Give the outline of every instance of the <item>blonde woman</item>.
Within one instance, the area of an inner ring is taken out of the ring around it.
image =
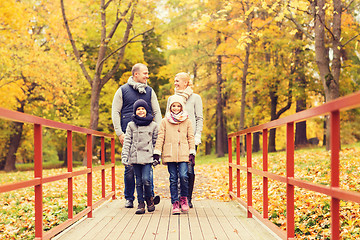
[[[196,149],[201,142],[201,134],[203,127],[203,108],[201,96],[193,92],[192,86],[192,82],[189,74],[184,72],[179,72],[181,73],[176,74],[174,82],[175,88],[175,95],[168,97],[167,108],[167,113],[169,110],[169,104],[172,100],[172,98],[176,96],[180,96],[184,99],[185,105],[185,110],[188,114],[188,116],[192,124],[194,132],[195,143]],[[195,164],[195,159],[189,163],[188,170],[188,180],[189,184],[188,195],[188,203],[190,208],[194,207],[193,206],[192,201],[192,195],[194,186],[195,174],[194,168]]]

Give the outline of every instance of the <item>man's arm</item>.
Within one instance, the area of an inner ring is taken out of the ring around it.
[[[112,108],[112,120],[115,132],[119,139],[121,143],[122,144],[123,144],[124,138],[124,133],[121,128],[121,119],[120,115],[123,104],[122,93],[121,89],[119,88],[116,92],[113,99]]]
[[[153,111],[154,117],[154,121],[159,125],[160,125],[162,118],[161,111],[157,98],[156,94],[152,89],[151,102],[151,106]]]

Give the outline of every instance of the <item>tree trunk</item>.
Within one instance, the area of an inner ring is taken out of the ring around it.
[[[271,121],[276,120],[276,113],[278,101],[278,97],[276,94],[276,90],[270,90],[270,112]],[[271,130],[270,128],[269,134],[268,151],[271,152],[276,152],[276,128],[272,128]]]
[[[245,126],[245,119],[246,99],[246,87],[249,64],[250,50],[251,45],[248,42],[245,49],[245,56],[243,70],[243,74],[241,84],[242,82],[241,100],[240,121],[239,126],[239,130],[243,130]],[[240,140],[240,153],[243,157],[245,154],[245,147],[244,149],[245,144],[241,144],[243,143],[243,137],[241,137]],[[248,33],[250,33],[252,28],[250,15],[246,20],[247,30]]]
[[[260,132],[255,132],[253,135],[253,142],[252,151],[255,152],[259,152],[260,150]]]
[[[329,49],[327,46],[328,44],[326,40],[325,27],[326,22],[325,15],[326,17],[325,10],[326,10],[325,6],[326,0],[318,0],[314,6],[313,12],[316,12],[315,17],[315,56],[317,65],[319,69],[319,73],[321,80],[323,84],[325,95],[325,103],[335,99],[339,97],[339,81],[341,64],[340,59],[341,45],[340,41],[341,35],[341,12],[342,14],[341,0],[333,0],[334,12],[332,26],[332,33],[333,37],[332,42],[333,58],[330,71],[330,66]],[[329,131],[327,128],[326,141],[326,149],[329,150],[330,148],[330,136]],[[329,124],[326,125],[329,127]]]
[[[10,137],[9,145],[9,149],[7,154],[6,157],[4,169],[6,172],[15,171],[16,169],[15,162],[16,164],[16,153],[18,149],[19,148],[23,130],[23,123],[21,122],[14,122],[13,124],[13,128],[14,132]]]
[[[255,132],[253,135],[253,152],[257,152],[260,151],[260,132]],[[254,92],[253,103],[253,108],[255,108],[257,106],[258,102],[258,95],[257,91]],[[255,126],[259,124],[259,120],[257,118],[253,118],[252,121],[252,126]]]
[[[209,155],[211,154],[212,146],[213,144],[212,139],[210,135],[207,135],[207,137],[205,143],[205,155]]]
[[[13,128],[12,128],[14,132],[11,135],[9,141],[9,149],[6,155],[4,170],[7,172],[16,170],[16,154],[20,144],[23,131],[23,123],[21,122],[14,122],[13,124]],[[19,106],[16,110],[20,112],[24,113],[24,110],[25,102],[23,101],[20,102],[20,108]]]
[[[306,121],[301,121],[303,122],[298,122],[296,123],[295,136],[295,146],[298,147],[305,145],[308,143],[307,138],[307,132],[306,125]],[[302,111],[306,109],[306,102],[305,104],[303,100],[297,100],[296,103],[296,112],[298,112]]]
[[[217,97],[216,118],[216,122],[217,126],[216,131],[216,149],[217,157],[222,157],[225,155],[225,151],[224,147],[225,146],[225,141],[227,141],[227,134],[226,130],[225,125],[223,110],[224,103],[222,93],[223,80],[222,77],[222,56],[218,54],[217,59],[216,67],[217,83]],[[220,33],[218,32],[217,37],[216,44],[217,48],[221,43]]]
[[[94,79],[91,91],[90,112],[90,129],[97,130],[98,125],[99,121],[99,104],[101,88],[99,79]]]
[[[301,48],[296,48],[295,51],[295,55],[294,74],[296,74],[296,78],[295,80],[297,84],[298,94],[296,102],[296,112],[300,112],[301,111],[306,110],[306,97],[307,99],[306,90],[307,83],[306,82],[306,78],[303,72],[304,65],[302,60],[300,56],[299,56],[302,51]],[[307,136],[306,121],[304,121],[296,123],[295,130],[295,147],[299,147],[303,145],[307,145],[308,141],[307,140]],[[302,40],[303,33],[300,31],[298,31],[295,36],[296,39]]]

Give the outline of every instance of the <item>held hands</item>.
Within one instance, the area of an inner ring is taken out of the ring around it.
[[[195,167],[195,155],[194,154],[190,154],[189,157],[189,161],[193,167],[194,165]]]
[[[160,165],[160,155],[156,154],[153,154],[153,163],[152,164],[154,167],[158,165],[159,163]]]
[[[122,159],[122,161],[123,165],[127,166],[130,165],[128,159]]]

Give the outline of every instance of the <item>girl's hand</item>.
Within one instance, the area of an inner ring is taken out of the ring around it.
[[[195,155],[194,154],[190,154],[189,156],[189,160],[192,166],[195,166]]]
[[[154,167],[158,165],[159,163],[160,165],[160,155],[156,154],[154,154],[153,157],[153,163],[152,164]]]

